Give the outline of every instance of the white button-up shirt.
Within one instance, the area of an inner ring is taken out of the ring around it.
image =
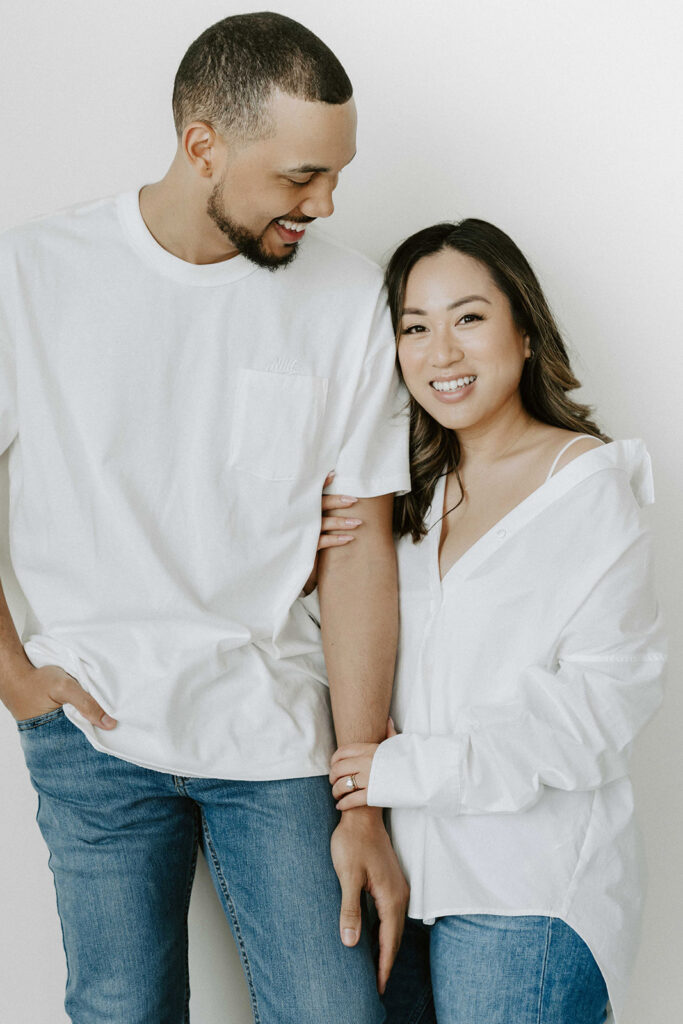
[[[418,545],[404,537],[399,545],[401,635],[393,714],[400,735],[381,744],[374,759],[368,793],[369,804],[391,807],[392,838],[411,886],[410,915],[427,920],[446,915],[479,913],[556,916],[571,926],[586,941],[605,977],[615,1017],[621,1010],[637,938],[641,888],[628,766],[630,743],[660,703],[664,647],[654,588],[650,540],[638,508],[653,501],[650,460],[642,441],[620,441],[585,452],[555,474],[477,541],[440,580],[438,553],[445,480],[437,486],[427,526],[435,526]]]

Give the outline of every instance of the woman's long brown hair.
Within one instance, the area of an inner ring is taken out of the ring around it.
[[[456,224],[442,223],[421,230],[403,242],[390,259],[385,276],[393,328],[398,342],[407,280],[412,269],[420,259],[451,248],[475,259],[487,268],[495,284],[507,296],[516,328],[529,337],[533,355],[525,361],[519,388],[524,409],[534,418],[547,424],[609,440],[592,420],[590,407],[573,401],[567,393],[581,385],[572,371],[564,343],[536,276],[522,252],[505,233],[486,221],[470,218]],[[394,507],[394,531],[399,536],[410,533],[415,542],[426,534],[425,520],[439,476],[458,470],[460,448],[456,432],[440,425],[410,396],[410,462],[412,491],[395,499]]]

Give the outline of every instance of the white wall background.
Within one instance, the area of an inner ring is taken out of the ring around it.
[[[673,638],[668,705],[646,734],[635,756],[635,779],[650,868],[650,889],[642,947],[625,1024],[672,1024],[682,1019],[683,803],[683,703],[678,683],[683,657],[677,626],[681,619],[681,393],[683,389],[683,188],[683,10],[677,0],[483,0],[468,2],[387,0],[222,2],[215,0],[21,0],[0,0],[0,228],[75,202],[139,185],[162,176],[175,148],[169,106],[173,74],[186,47],[205,27],[227,14],[269,7],[305,22],[338,53],[354,82],[360,115],[359,155],[339,184],[337,214],[324,229],[379,260],[405,235],[434,221],[472,215],[492,220],[511,234],[534,263],[573,349],[585,392],[613,437],[644,436],[653,452],[659,500],[651,518],[658,537],[660,586]],[[13,722],[0,715],[0,772],[3,796],[0,820],[0,1022],[62,1024],[65,969],[46,851],[33,820],[35,807]],[[191,908],[192,1012],[197,1024],[247,1024],[251,1019],[237,956],[205,870],[200,870]],[[22,603],[11,581],[5,552],[1,571],[18,617]]]

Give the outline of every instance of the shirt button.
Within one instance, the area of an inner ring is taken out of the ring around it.
[[[504,528],[501,528],[496,531],[496,536],[499,538],[503,538],[505,537],[507,532]]]

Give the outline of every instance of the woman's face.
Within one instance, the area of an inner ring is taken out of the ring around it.
[[[525,360],[530,355],[529,340],[515,325],[508,300],[494,283],[486,267],[473,258],[451,248],[421,259],[414,267],[407,280],[403,314],[399,331],[398,358],[407,387],[417,402],[436,420],[445,427],[458,430],[485,426],[521,404],[518,388]]]

